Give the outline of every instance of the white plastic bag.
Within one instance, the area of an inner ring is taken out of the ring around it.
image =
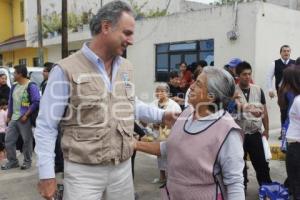
[[[265,136],[263,136],[262,139],[264,151],[266,161],[268,162],[272,159],[272,155],[271,153],[269,144]]]

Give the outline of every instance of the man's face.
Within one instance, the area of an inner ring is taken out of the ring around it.
[[[170,78],[170,84],[176,87],[179,87],[180,83],[180,81],[179,77],[173,77],[175,78]]]
[[[44,80],[48,80],[49,73],[47,69],[45,67],[43,70],[43,74],[42,72]]]
[[[280,53],[281,54],[281,58],[284,60],[288,60],[290,57],[291,49],[288,47],[283,47]]]
[[[1,75],[0,78],[0,85],[5,85],[7,82],[7,76],[5,75]]]
[[[14,72],[14,81],[19,81],[22,77],[23,76],[15,71]]]
[[[239,77],[239,83],[244,86],[249,86],[251,81],[252,70],[248,69],[244,69],[246,70],[243,70]]]
[[[135,21],[134,17],[129,14],[125,12],[123,12],[120,18],[118,23],[113,27],[110,27],[108,31],[110,32],[107,36],[107,44],[111,55],[115,56],[119,56],[123,55],[124,52],[128,46],[133,44],[133,38],[135,27]]]

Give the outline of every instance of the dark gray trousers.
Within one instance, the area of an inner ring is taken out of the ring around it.
[[[289,189],[290,189],[293,196],[294,200],[300,200],[300,143],[296,142],[298,143],[289,143],[288,145],[288,149],[286,157],[286,165],[288,177],[289,185]]]
[[[7,158],[9,162],[18,162],[16,155],[16,144],[19,136],[20,134],[23,140],[23,147],[22,147],[24,158],[24,163],[27,164],[31,164],[32,160],[33,142],[33,137],[32,126],[29,119],[26,123],[22,123],[20,120],[14,121],[16,120],[13,120],[9,122],[7,132],[5,138],[5,145],[7,154]]]

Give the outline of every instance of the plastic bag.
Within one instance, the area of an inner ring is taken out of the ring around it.
[[[262,137],[263,146],[264,150],[265,158],[267,162],[271,160],[272,159],[272,155],[271,153],[269,144],[265,136]]]
[[[284,127],[283,126],[281,133],[282,136],[281,147],[280,146],[281,151],[285,153],[287,150],[287,145],[286,130],[288,130]]]
[[[289,200],[289,196],[288,191],[283,185],[277,182],[271,182],[273,183],[265,184],[264,184],[260,187],[259,192],[259,200]]]

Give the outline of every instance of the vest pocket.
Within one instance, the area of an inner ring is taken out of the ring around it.
[[[86,97],[86,95],[93,95],[98,96],[100,95],[99,91],[100,92],[97,88],[95,84],[93,84],[91,77],[87,74],[73,74],[72,77],[72,84],[71,93],[75,93],[70,95],[72,96],[73,95],[82,97]]]
[[[77,128],[73,128],[73,132],[68,134],[72,134],[71,139],[72,137],[68,151],[68,157],[70,161],[82,163],[94,164],[99,163],[98,158],[98,153],[104,151],[103,146],[103,142],[105,134],[105,130],[96,130],[92,128],[83,128],[75,127]]]
[[[77,102],[73,104],[77,104],[74,108],[75,111],[76,119],[77,124],[81,127],[103,127],[107,125],[108,119],[108,109],[107,104],[103,103],[100,102],[102,101],[88,101],[80,100]]]
[[[103,132],[105,131],[95,131],[95,129],[81,128],[76,128],[73,132],[73,136],[76,141],[89,141],[98,140],[102,139],[105,134]]]
[[[132,145],[133,135],[130,129],[124,127],[120,124],[118,124],[117,127],[117,131],[121,134],[122,138],[121,155],[121,159],[122,161],[126,160],[132,156],[134,150]]]

